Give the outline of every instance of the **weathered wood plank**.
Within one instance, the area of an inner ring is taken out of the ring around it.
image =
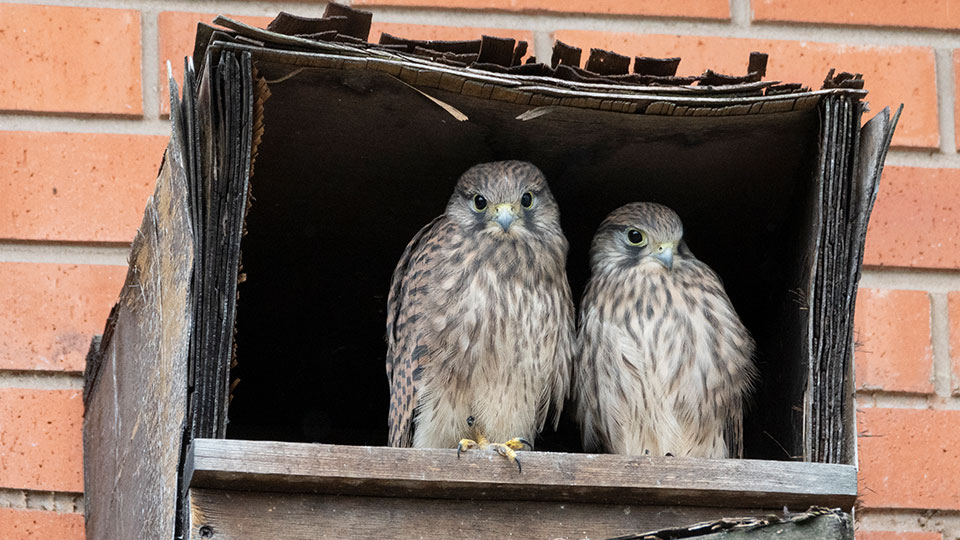
[[[114,377],[116,358],[116,344],[111,338],[100,344],[98,354],[99,358],[97,371],[98,377],[85,382],[85,388],[92,388],[86,401],[83,425],[84,486],[86,538],[97,540],[115,537],[115,525],[110,516],[116,515],[117,497],[114,496],[112,479],[117,477],[117,459],[118,445],[116,429],[119,413],[114,400],[116,385]],[[115,320],[111,317],[108,327],[110,332],[114,332]],[[133,249],[137,249],[136,240]]]
[[[524,465],[522,475],[505,459],[491,452],[468,452],[458,460],[455,450],[408,449],[232,440],[195,439],[185,480],[193,488],[208,488],[411,497],[574,501],[600,503],[762,508],[837,506],[848,510],[855,501],[857,491],[855,467],[843,465],[749,460],[715,460],[684,458],[526,452],[518,453]]]
[[[197,109],[198,137],[204,150],[199,157],[203,188],[204,222],[197,227],[204,248],[198,254],[203,272],[200,276],[201,287],[198,291],[194,349],[191,354],[195,377],[191,399],[191,435],[202,437],[225,437],[229,396],[229,371],[233,359],[237,290],[240,255],[240,244],[246,212],[252,154],[253,104],[252,67],[249,54],[224,53],[217,58],[210,56],[205,62],[207,68],[200,86]]]
[[[189,297],[193,255],[192,235],[177,106],[172,113],[173,131],[154,194],[147,204],[144,217],[131,251],[129,272],[100,347],[101,360],[88,396],[84,424],[86,539],[95,540],[118,538],[174,538],[178,474],[186,407],[186,357],[191,325],[191,308]]]
[[[411,539],[428,538],[492,538],[555,539],[559,538],[596,539],[721,518],[724,512],[748,516],[752,511],[711,508],[648,506],[632,504],[598,504],[571,502],[494,500],[476,501],[467,500],[348,496],[299,493],[273,493],[194,489],[190,493],[190,540],[206,538],[233,540],[256,538],[270,538],[275,540],[345,538]],[[472,497],[468,487],[462,494],[466,498]],[[498,490],[505,493],[513,488],[506,486]],[[753,510],[759,516],[763,511]]]

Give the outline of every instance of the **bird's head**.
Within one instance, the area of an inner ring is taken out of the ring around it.
[[[663,271],[671,271],[677,261],[692,255],[683,240],[683,227],[680,218],[672,209],[656,203],[640,202],[627,204],[610,213],[601,224],[594,237],[590,254],[591,266],[594,272],[605,269],[631,267],[641,265],[648,265],[652,269]]]
[[[460,177],[455,191],[448,204],[446,212],[449,217],[465,229],[498,237],[517,237],[525,235],[539,236],[546,232],[560,232],[558,207],[549,189],[543,173],[534,165],[520,161],[502,161],[480,164],[472,167]]]

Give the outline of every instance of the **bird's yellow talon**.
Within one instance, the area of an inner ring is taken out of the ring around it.
[[[457,458],[459,459],[462,452],[465,452],[471,449],[478,448],[480,445],[475,440],[469,439],[464,438],[459,441],[457,449]]]
[[[515,438],[503,443],[490,443],[484,436],[480,435],[476,440],[464,438],[459,441],[457,448],[457,458],[459,459],[461,454],[472,449],[478,449],[482,450],[490,448],[494,450],[501,456],[506,458],[517,465],[519,473],[522,473],[522,466],[517,456],[516,451],[524,449],[526,447],[532,450],[533,445],[523,438]]]
[[[504,445],[514,450],[523,450],[526,446],[529,450],[533,450],[533,446],[530,442],[523,438],[517,437],[519,438],[514,438],[504,443]]]
[[[520,461],[517,457],[516,451],[514,449],[511,445],[516,439],[503,443],[497,443],[489,445],[496,450],[498,454],[506,458],[517,465],[518,469],[518,473],[522,473],[522,466]],[[520,444],[520,448],[522,448],[522,444]]]

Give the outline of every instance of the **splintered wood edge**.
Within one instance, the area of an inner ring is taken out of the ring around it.
[[[190,448],[183,479],[192,488],[378,496],[468,499],[550,500],[616,504],[654,504],[781,509],[786,506],[801,509],[815,505],[851,509],[857,495],[856,467],[848,465],[752,460],[734,460],[532,452],[518,452],[523,468],[522,474],[508,460],[491,451],[468,451],[458,459],[456,450],[371,447],[217,439],[196,439]]]
[[[249,51],[256,61],[265,60],[301,67],[336,69],[365,69],[390,73],[411,84],[419,86],[427,80],[441,81],[445,76],[469,81],[481,91],[492,92],[492,85],[511,88],[523,94],[536,94],[555,100],[585,98],[647,102],[664,100],[700,108],[715,108],[741,104],[762,104],[742,114],[754,114],[808,109],[817,104],[822,96],[835,95],[866,96],[868,91],[860,89],[836,88],[770,95],[743,95],[777,83],[777,81],[764,81],[724,86],[652,86],[578,82],[539,76],[528,76],[505,74],[439,64],[428,60],[389,53],[376,54],[368,50],[354,50],[352,55],[345,52],[323,52],[291,51],[253,45],[218,41],[211,44],[208,50],[223,51]],[[439,81],[425,87],[443,88]],[[774,107],[765,109],[761,106],[766,103],[775,103]],[[430,73],[431,77],[420,79],[423,73]],[[433,73],[439,73],[441,78],[433,77]]]

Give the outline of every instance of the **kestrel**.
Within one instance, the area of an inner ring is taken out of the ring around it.
[[[488,444],[487,440],[508,442],[490,445],[509,458],[543,428],[551,405],[554,410],[554,430],[569,387],[572,360],[576,347],[574,308],[565,269],[568,244],[560,226],[559,211],[542,172],[529,162],[505,161],[475,165],[461,176],[443,214],[422,228],[407,246],[395,270],[388,299],[386,369],[390,381],[389,442],[392,446],[465,449]]]
[[[631,455],[647,454],[718,458],[742,456],[742,427],[744,402],[756,377],[752,357],[756,345],[735,311],[717,274],[692,254],[683,240],[683,226],[677,214],[667,207],[652,203],[632,203],[615,210],[602,222],[593,239],[590,254],[591,276],[583,297],[578,334],[580,354],[574,382],[579,419],[586,448]]]

